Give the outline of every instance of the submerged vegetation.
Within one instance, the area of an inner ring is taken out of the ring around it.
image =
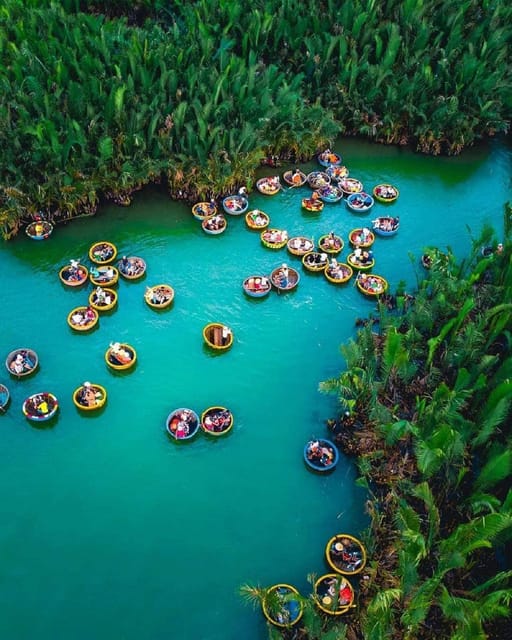
[[[6,237],[16,233],[21,224],[39,213],[54,220],[95,213],[101,197],[128,205],[132,193],[149,182],[166,182],[172,197],[194,200],[225,194],[243,184],[252,185],[256,168],[264,157],[273,155],[294,161],[307,159],[340,134],[366,136],[378,142],[410,145],[425,153],[457,153],[477,139],[508,131],[512,104],[511,60],[512,8],[506,3],[470,0],[459,3],[441,3],[436,0],[387,1],[359,0],[341,5],[333,0],[257,0],[248,6],[228,0],[91,2],[75,0],[5,0],[0,13],[0,139],[1,145],[0,224]]]

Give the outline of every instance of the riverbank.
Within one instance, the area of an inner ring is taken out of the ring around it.
[[[398,0],[369,10],[365,1],[346,6],[341,14],[333,2],[324,3],[320,21],[317,3],[307,0],[299,5],[274,1],[247,11],[224,0],[177,3],[172,12],[158,4],[146,8],[153,17],[137,25],[117,18],[117,11],[133,12],[131,3],[115,7],[116,16],[108,20],[110,3],[95,2],[91,13],[82,13],[80,2],[27,2],[7,0],[0,21],[0,35],[13,45],[5,49],[5,62],[0,70],[4,118],[0,130],[2,181],[0,185],[0,225],[7,234],[37,214],[57,219],[95,211],[100,197],[125,204],[141,187],[160,179],[167,181],[173,195],[181,191],[198,200],[232,192],[249,180],[263,157],[277,155],[304,161],[331,144],[342,133],[361,136],[381,143],[401,145],[432,155],[456,155],[477,142],[508,133],[511,109],[507,78],[511,68],[503,42],[510,39],[511,9],[506,5],[450,7],[433,22],[424,17],[436,14],[434,1],[405,11]],[[479,50],[478,65],[468,64]]]
[[[511,351],[512,306],[501,302],[509,299],[512,285],[512,206],[504,209],[504,233],[496,238],[492,233],[475,240],[470,256],[458,263],[449,251],[442,260],[435,260],[407,305],[380,306],[377,325],[370,323],[360,330],[357,340],[342,347],[348,369],[337,378],[322,384],[322,389],[337,392],[344,413],[330,424],[334,440],[346,454],[356,457],[361,476],[372,496],[367,505],[372,522],[366,539],[371,560],[359,585],[360,616],[347,622],[354,638],[368,638],[377,625],[383,637],[448,638],[456,631],[464,638],[478,630],[483,638],[506,638],[510,629],[507,603],[512,591],[507,564],[502,563],[512,526],[512,515],[505,499],[511,476],[510,434],[511,396],[512,386],[508,376]],[[454,598],[464,615],[453,616]]]

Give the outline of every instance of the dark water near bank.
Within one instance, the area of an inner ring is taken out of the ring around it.
[[[170,201],[164,192],[150,188],[136,196],[131,208],[103,207],[95,217],[57,227],[48,242],[32,242],[24,236],[0,246],[3,304],[1,359],[14,348],[28,346],[38,351],[41,367],[33,377],[16,382],[1,365],[0,381],[9,385],[12,397],[7,414],[0,417],[1,460],[0,527],[0,636],[9,640],[68,638],[75,640],[137,639],[258,640],[267,637],[263,618],[244,604],[237,593],[241,584],[292,583],[304,594],[310,593],[307,574],[325,572],[324,546],[332,534],[343,531],[357,535],[365,527],[364,492],[354,486],[356,475],[352,462],[343,457],[333,475],[322,477],[306,471],[301,454],[306,439],[327,435],[325,421],[336,413],[335,398],[318,393],[318,382],[337,375],[344,365],[338,347],[354,335],[354,319],[368,315],[375,306],[349,283],[337,289],[320,275],[310,274],[284,249],[274,252],[262,247],[257,233],[248,231],[243,218],[228,218],[228,231],[217,237],[205,235],[187,207]],[[500,236],[504,203],[511,198],[512,153],[499,143],[470,151],[460,158],[425,158],[400,149],[378,147],[349,139],[338,146],[352,177],[360,178],[368,190],[381,181],[399,186],[400,200],[388,207],[378,204],[366,216],[356,216],[342,203],[327,206],[319,217],[301,213],[300,201],[310,189],[285,191],[271,198],[252,193],[249,206],[269,212],[273,226],[316,238],[332,229],[346,240],[349,231],[390,210],[402,220],[397,236],[375,241],[376,272],[386,277],[393,288],[403,279],[411,291],[421,272],[417,259],[426,245],[451,246],[460,257],[466,251],[484,223],[494,224]],[[101,316],[99,328],[87,335],[72,333],[65,320],[72,307],[85,303],[90,289],[70,290],[61,285],[56,273],[71,258],[86,258],[90,244],[103,239],[113,241],[122,253],[141,255],[149,265],[144,281],[118,283],[119,303],[114,312]],[[166,415],[175,407],[188,406],[199,412],[212,404],[228,405],[235,415],[235,430],[225,439],[211,441],[202,435],[181,447],[168,440],[164,427]],[[299,269],[302,278],[296,292],[254,301],[242,295],[241,281],[251,273],[268,271],[285,261]],[[20,413],[24,397],[46,389],[56,394],[62,404],[58,417],[46,428],[33,427]],[[109,395],[107,407],[97,415],[81,416],[72,403],[71,392],[86,379],[105,385]],[[102,355],[112,340],[130,342],[139,354],[135,371],[122,375],[108,371]],[[230,352],[214,356],[203,346],[202,326],[216,320],[230,324],[236,340]],[[154,313],[143,301],[145,286],[168,281],[177,291],[173,307],[167,312]],[[320,168],[313,163],[302,167],[305,171]]]

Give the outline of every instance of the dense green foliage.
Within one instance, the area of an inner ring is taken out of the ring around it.
[[[492,243],[492,230],[486,228],[469,258],[457,264],[451,254],[433,253],[434,259],[412,302],[399,293],[391,310],[381,303],[378,334],[370,324],[342,349],[348,367],[338,378],[321,383],[322,391],[337,393],[343,410],[350,409],[351,417],[335,424],[338,441],[345,451],[358,455],[361,482],[370,490],[369,510],[372,520],[368,540],[370,561],[366,572],[369,579],[360,583],[361,615],[354,626],[358,636],[370,640],[397,638],[412,640],[437,638],[455,640],[509,637],[502,623],[509,616],[512,597],[512,573],[499,557],[512,535],[512,441],[510,427],[512,416],[512,208],[507,207],[505,249],[486,258],[481,255],[482,244]]]
[[[243,183],[251,185],[256,167],[265,153],[305,160],[341,133],[370,136],[379,142],[413,144],[425,153],[457,152],[477,138],[508,130],[512,104],[510,51],[512,10],[507,3],[469,0],[459,3],[415,0],[382,2],[363,0],[340,4],[331,0],[260,0],[247,5],[228,0],[107,2],[28,0],[6,0],[0,10],[0,141],[3,152],[0,161],[0,224],[6,233],[38,211],[57,219],[95,211],[100,194],[125,204],[134,190],[151,181],[167,180],[173,197],[202,198],[226,193]]]

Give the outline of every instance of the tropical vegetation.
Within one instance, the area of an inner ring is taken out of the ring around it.
[[[337,377],[320,383],[321,391],[338,395],[341,416],[329,423],[337,444],[348,454],[356,457],[361,483],[368,491],[367,510],[372,520],[366,536],[368,563],[358,582],[358,609],[339,625],[315,610],[311,597],[306,597],[302,627],[285,631],[284,638],[325,638],[429,640],[501,639],[510,636],[510,606],[512,599],[512,568],[504,553],[512,537],[512,436],[512,206],[506,205],[504,246],[483,258],[482,246],[498,247],[492,228],[485,228],[473,244],[473,253],[458,263],[450,251],[432,250],[432,267],[420,276],[414,297],[399,288],[396,294],[380,301],[377,312],[348,344],[341,347],[347,366]],[[242,594],[257,604],[265,594],[265,589],[243,585]],[[277,637],[275,628],[268,637]]]
[[[0,162],[0,225],[6,238],[15,234],[23,223],[39,214],[54,220],[94,214],[102,197],[127,205],[133,192],[152,182],[165,182],[172,197],[193,201],[223,195],[244,184],[251,188],[259,162],[268,155],[303,161],[334,141],[338,134],[366,136],[377,142],[412,145],[424,153],[457,153],[481,138],[508,131],[512,104],[511,57],[512,9],[508,4],[484,0],[449,3],[436,0],[356,0],[340,4],[331,0],[256,0],[248,5],[227,0],[155,1],[5,0],[0,10],[0,141],[3,153]]]

